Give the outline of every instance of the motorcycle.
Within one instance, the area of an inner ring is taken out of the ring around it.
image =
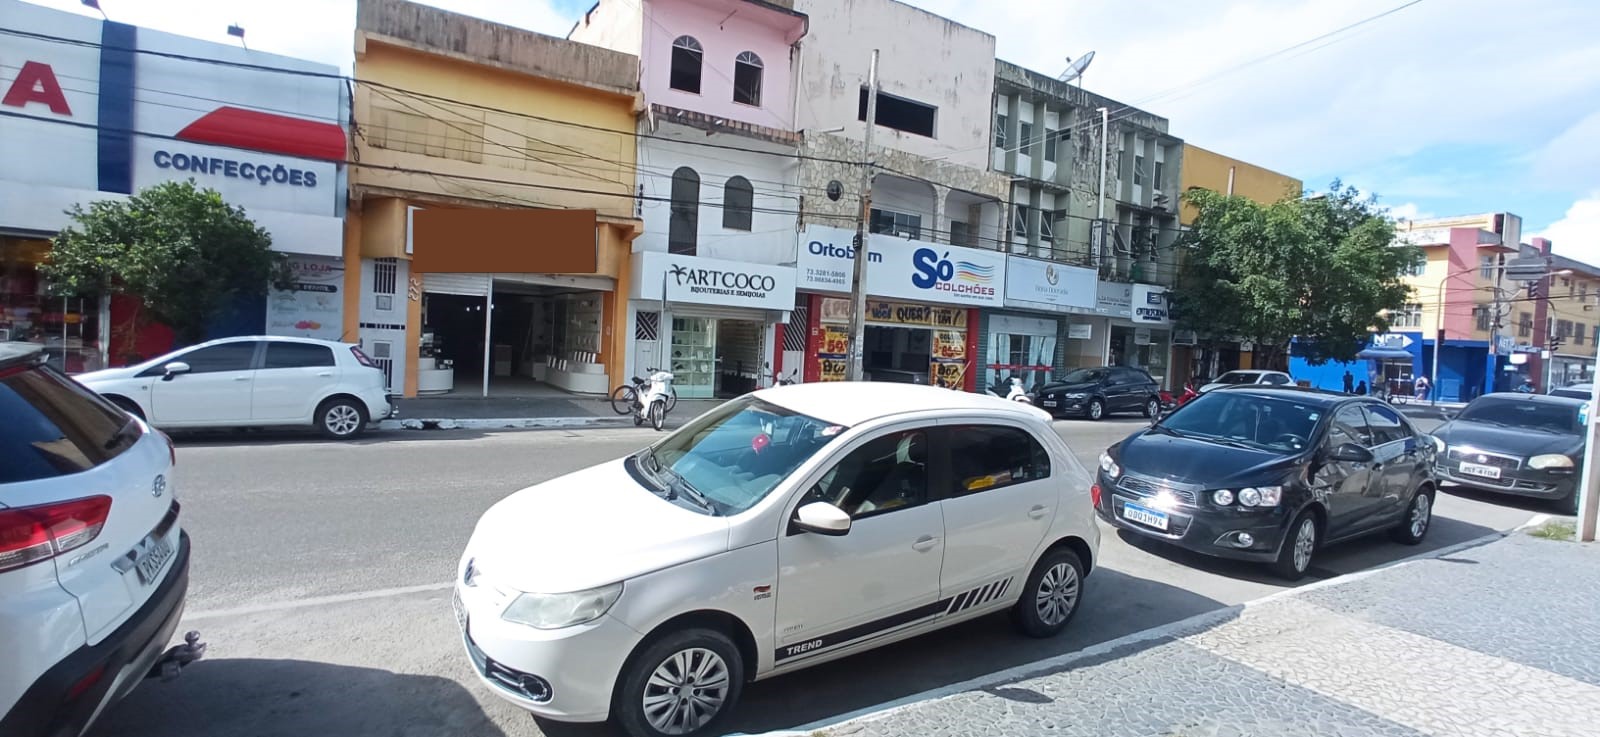
[[[995,396],[1002,396],[1008,400],[1030,404],[1034,403],[1026,389],[1020,377],[1011,377],[1009,380],[1008,388],[1004,396],[1000,392],[1001,385],[997,384],[990,388],[987,392]]]
[[[634,408],[633,419],[635,426],[641,426],[648,419],[654,429],[658,431],[662,429],[667,412],[670,408],[669,400],[673,398],[672,383],[675,375],[667,371],[658,370],[648,376],[648,385],[636,401]]]
[[[1169,390],[1162,390],[1159,394],[1161,405],[1161,413],[1163,417],[1181,406],[1200,396],[1191,381],[1185,384],[1183,392],[1175,397]]]

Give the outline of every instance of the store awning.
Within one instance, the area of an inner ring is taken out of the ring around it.
[[[1370,347],[1359,352],[1356,356],[1361,359],[1372,360],[1413,360],[1413,354],[1402,349],[1374,347]]]

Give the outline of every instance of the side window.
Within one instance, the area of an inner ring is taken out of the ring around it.
[[[195,374],[246,370],[250,369],[257,342],[253,341],[243,341],[216,345],[188,352],[172,360],[185,363],[190,366],[190,373]]]
[[[1291,383],[1291,379],[1285,375],[1277,374],[1268,374],[1266,377],[1265,383],[1272,385],[1286,385]]]
[[[1047,478],[1051,472],[1049,454],[1031,434],[1018,428],[980,425],[949,428],[952,489],[948,490],[952,497]]]
[[[1113,369],[1108,371],[1104,382],[1106,386],[1120,386],[1127,383],[1125,372],[1119,369]]]
[[[1405,439],[1413,435],[1402,418],[1390,408],[1376,405],[1367,405],[1366,408],[1368,424],[1372,431],[1374,439],[1373,445],[1380,445]]]
[[[1360,406],[1347,406],[1336,413],[1332,419],[1328,443],[1331,448],[1347,443],[1353,443],[1366,447],[1373,447],[1372,435]]]
[[[332,351],[326,346],[311,344],[287,342],[268,342],[263,369],[274,369],[316,367],[335,367],[335,359]]]
[[[806,496],[802,504],[823,501],[839,507],[855,520],[926,503],[928,496],[928,476],[927,467],[928,445],[927,433],[921,429],[891,433],[872,440],[853,451],[825,474]]]

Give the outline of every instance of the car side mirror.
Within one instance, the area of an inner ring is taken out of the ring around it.
[[[164,381],[170,381],[179,375],[187,373],[191,371],[191,367],[187,363],[179,361],[167,363],[163,368],[164,373],[163,378]]]
[[[851,527],[851,518],[845,511],[834,505],[826,502],[810,502],[798,508],[791,525],[798,530],[829,536],[842,536],[847,534]]]
[[[1354,443],[1343,443],[1331,449],[1327,456],[1330,461],[1361,463],[1371,463],[1374,459],[1374,455],[1370,450]]]

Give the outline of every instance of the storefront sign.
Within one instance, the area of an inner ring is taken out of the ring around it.
[[[849,337],[848,331],[844,327],[826,326],[823,329],[821,346],[818,354],[821,381],[843,381],[846,377]]]
[[[866,322],[913,326],[921,326],[964,329],[967,324],[968,311],[964,308],[954,308],[874,300],[866,300]],[[848,323],[850,314],[850,301],[843,298],[823,298],[821,323]]]
[[[1132,307],[1132,321],[1137,323],[1166,324],[1170,322],[1166,288],[1147,284],[1133,284],[1131,289]]]
[[[905,239],[883,234],[869,235],[868,262],[865,285],[868,295],[941,303],[998,306],[1003,303],[1006,265],[1004,253]],[[798,288],[806,290],[844,292],[850,291],[856,249],[852,247],[854,231],[824,226],[808,226],[802,235],[797,260]]]
[[[780,311],[793,309],[794,300],[794,268],[655,252],[634,254],[633,273],[634,299],[661,300],[664,288],[667,301]]]
[[[1097,284],[1096,302],[1095,309],[1098,313],[1119,317],[1127,317],[1131,316],[1132,298],[1132,285],[1127,283],[1102,281]]]
[[[1092,324],[1069,324],[1067,337],[1070,339],[1083,340],[1087,340],[1092,338]]]
[[[1037,259],[1009,256],[1006,262],[1005,298],[1007,302],[1039,303],[1062,307],[1093,309],[1095,305],[1097,276],[1094,270]]]
[[[343,298],[340,291],[344,276],[342,261],[334,258],[312,257],[292,257],[289,263],[294,275],[294,289],[285,291],[271,290],[267,301],[266,334],[337,340],[342,336]]]
[[[173,169],[192,173],[243,179],[256,182],[261,186],[280,185],[315,188],[318,181],[316,172],[287,166],[281,163],[241,161],[231,158],[175,153],[165,150],[156,150],[152,157],[153,162],[159,169]]]
[[[935,330],[933,335],[932,348],[932,356],[935,360],[944,359],[964,359],[966,352],[966,337],[964,331],[940,330]]]

